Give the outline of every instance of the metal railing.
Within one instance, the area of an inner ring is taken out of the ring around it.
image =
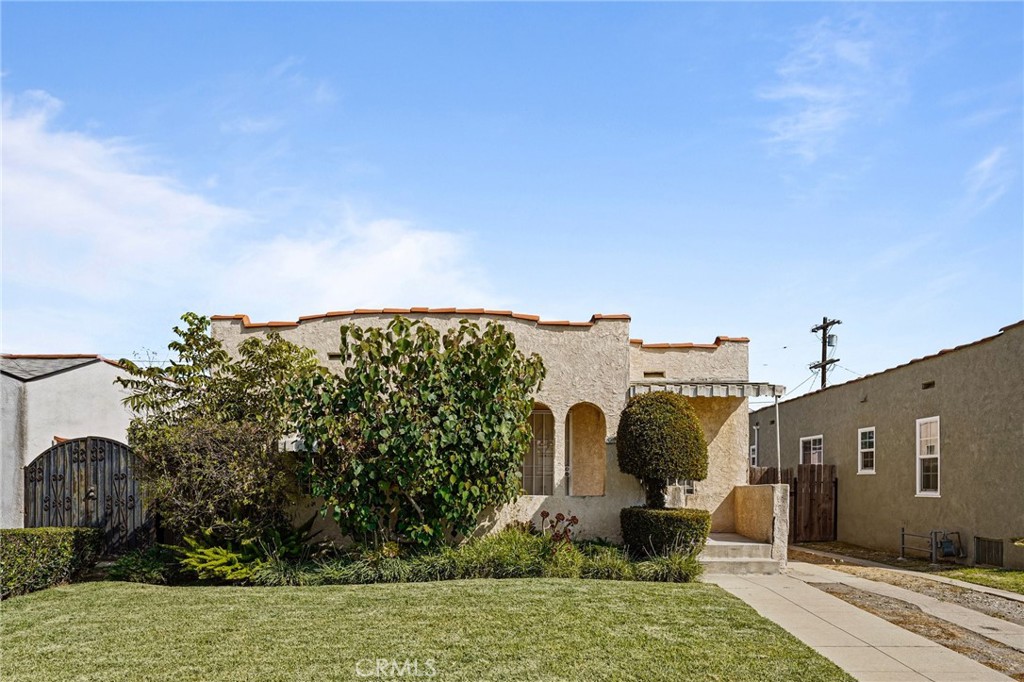
[[[964,558],[960,536],[959,532],[939,530],[931,530],[928,535],[921,535],[906,532],[905,526],[900,528],[900,560],[907,560],[906,552],[911,551],[924,553],[928,555],[930,564],[938,564],[939,557],[948,558]],[[917,540],[925,540],[929,543],[927,547],[923,547],[907,544],[908,537]],[[956,535],[956,542],[953,541],[952,537]]]

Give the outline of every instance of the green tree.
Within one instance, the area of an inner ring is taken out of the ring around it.
[[[238,357],[232,357],[210,333],[210,318],[192,313],[182,315],[183,326],[172,329],[178,338],[168,345],[174,356],[167,366],[141,366],[129,360],[121,360],[129,376],[116,380],[130,392],[124,402],[136,415],[129,426],[128,439],[140,462],[138,474],[148,498],[166,528],[180,535],[208,534],[212,540],[235,541],[256,538],[269,529],[287,525],[286,511],[297,485],[294,462],[278,448],[282,437],[292,431],[283,399],[287,383],[323,372],[312,352],[284,340],[277,334],[246,339],[238,348]]]
[[[667,392],[654,392],[634,396],[622,412],[617,432],[616,445],[620,470],[624,473],[636,476],[644,486],[647,508],[664,508],[667,480],[675,478],[702,480],[708,476],[708,456],[706,440],[700,421],[688,400],[678,394]]]
[[[345,368],[341,375],[311,374],[290,386],[288,399],[297,428],[308,448],[302,465],[312,493],[326,500],[325,513],[331,513],[343,531],[357,538],[400,541],[426,546],[449,542],[473,531],[483,510],[511,501],[521,492],[520,467],[531,438],[528,422],[533,396],[543,379],[544,365],[537,354],[527,357],[517,349],[513,334],[497,323],[489,322],[484,330],[465,319],[443,335],[426,323],[396,316],[384,329],[342,326],[340,348]]]
[[[129,376],[116,380],[131,392],[124,402],[140,418],[151,424],[177,424],[200,418],[220,423],[249,422],[264,424],[277,434],[285,434],[289,429],[283,398],[285,386],[296,377],[321,372],[313,352],[284,340],[276,333],[251,337],[238,345],[238,359],[232,357],[210,333],[210,318],[187,311],[181,318],[185,325],[172,328],[178,338],[167,345],[173,356],[167,365],[140,366],[127,358],[120,361]]]

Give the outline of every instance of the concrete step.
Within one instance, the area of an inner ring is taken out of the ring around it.
[[[776,574],[780,572],[778,560],[766,559],[729,558],[705,559],[702,554],[699,560],[703,567],[705,575],[742,574]]]
[[[713,559],[771,559],[772,546],[765,543],[726,544],[709,542],[705,547],[701,555],[702,558]]]
[[[779,562],[771,557],[772,546],[767,543],[756,542],[743,536],[732,533],[712,533],[699,559],[707,574],[771,574],[779,572]]]

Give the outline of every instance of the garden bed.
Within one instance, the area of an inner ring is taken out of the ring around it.
[[[382,679],[390,675],[376,675],[376,665],[404,667],[411,679],[414,664],[420,676],[441,680],[802,680],[851,680],[844,672],[735,598],[714,586],[549,579],[510,579],[304,588],[167,587],[107,582],[77,584],[21,597],[5,604],[2,632],[4,647],[0,675],[6,682],[80,679],[117,680],[211,680]]]

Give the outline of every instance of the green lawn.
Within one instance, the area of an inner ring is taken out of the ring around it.
[[[4,601],[0,621],[3,654],[0,675],[6,682],[82,679],[103,680],[309,680],[416,679],[407,667],[405,675],[376,675],[374,659],[398,663],[418,661],[420,678],[443,680],[802,680],[851,680],[845,673],[723,590],[707,584],[673,584],[543,579],[450,581],[434,583],[296,588],[163,587],[111,582],[81,583]]]
[[[947,577],[1016,593],[1024,595],[1024,571],[977,567],[964,567],[960,568],[939,571],[938,574]]]

